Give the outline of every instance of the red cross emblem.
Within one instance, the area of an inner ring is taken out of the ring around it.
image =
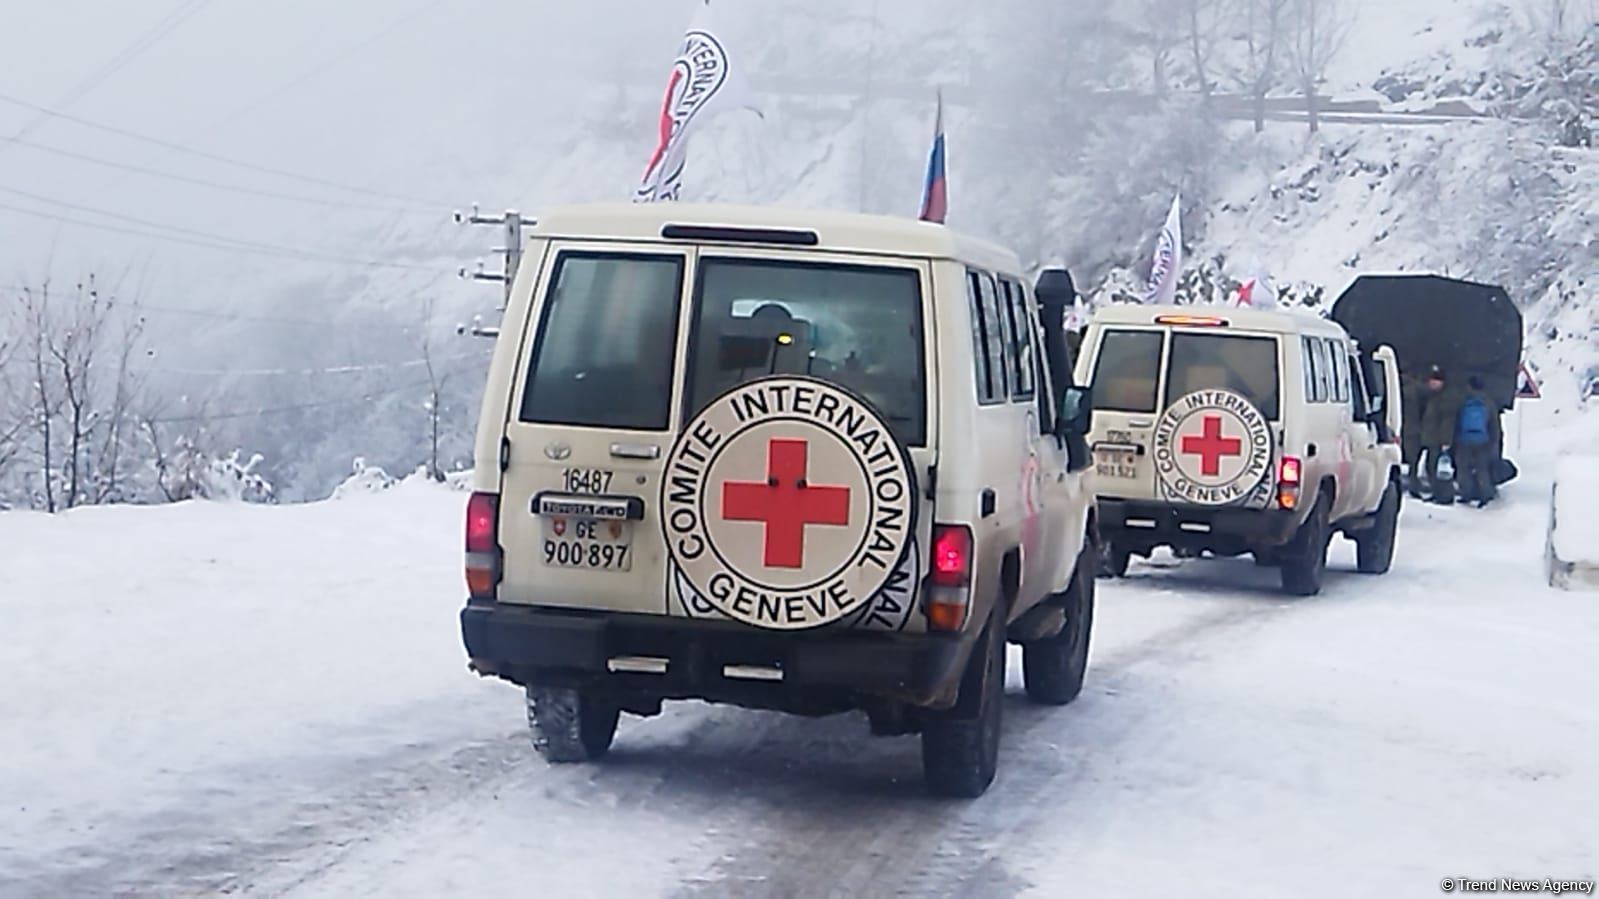
[[[764,565],[770,568],[803,568],[805,526],[810,524],[842,526],[849,523],[850,491],[848,487],[811,485],[806,480],[808,465],[808,441],[793,439],[771,439],[768,446],[768,479],[765,483],[731,482],[723,484],[722,513],[725,520],[762,522],[764,526]]]
[[[1188,455],[1199,455],[1201,459],[1201,471],[1204,476],[1212,477],[1220,475],[1220,462],[1223,457],[1235,457],[1243,455],[1243,440],[1239,438],[1227,438],[1222,436],[1222,421],[1220,416],[1208,415],[1204,417],[1202,434],[1185,436],[1181,442],[1181,451]]]

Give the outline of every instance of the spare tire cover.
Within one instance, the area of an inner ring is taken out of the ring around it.
[[[823,626],[861,611],[889,582],[915,534],[916,494],[911,458],[872,405],[835,384],[807,377],[778,376],[747,382],[721,395],[684,426],[669,455],[662,482],[660,521],[674,573],[725,616],[765,629],[798,630]]]
[[[1181,397],[1157,420],[1153,443],[1154,463],[1163,500],[1202,506],[1253,505],[1258,491],[1269,486],[1266,480],[1274,456],[1273,436],[1268,422],[1253,402],[1238,393],[1225,390],[1200,390]]]

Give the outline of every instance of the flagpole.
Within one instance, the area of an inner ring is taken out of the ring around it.
[[[861,118],[861,159],[858,183],[858,211],[866,212],[866,195],[869,178],[868,164],[869,160],[869,126],[875,65],[875,44],[879,7],[879,0],[874,0],[871,7],[868,34],[868,49],[865,94]]]

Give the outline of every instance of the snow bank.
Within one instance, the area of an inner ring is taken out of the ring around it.
[[[1571,455],[1561,458],[1557,467],[1549,527],[1548,562],[1550,583],[1558,587],[1587,586],[1599,589],[1599,455]]]

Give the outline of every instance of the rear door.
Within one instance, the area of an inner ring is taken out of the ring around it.
[[[678,335],[685,326],[694,250],[649,244],[563,243],[552,245],[534,295],[507,419],[500,531],[505,556],[500,598],[503,602],[665,614],[665,549],[656,509],[664,460],[677,427],[680,390],[674,375],[681,367]]]
[[[838,385],[868,403],[883,418],[896,441],[907,450],[916,484],[917,526],[907,551],[882,591],[843,623],[872,630],[920,630],[922,619],[916,613],[916,586],[924,573],[933,517],[925,479],[937,459],[931,435],[937,433],[936,373],[928,362],[935,357],[932,265],[927,261],[860,254],[782,251],[768,248],[704,247],[697,257],[679,419],[687,423],[730,388],[772,375],[805,375]],[[717,618],[721,614],[686,591],[685,612]]]
[[[1158,495],[1153,460],[1153,432],[1159,415],[1166,330],[1159,327],[1105,326],[1093,339],[1093,345],[1087,348],[1092,361],[1087,382],[1093,385],[1094,423],[1091,441],[1095,462],[1095,488],[1098,495],[1115,498],[1152,499]]]

